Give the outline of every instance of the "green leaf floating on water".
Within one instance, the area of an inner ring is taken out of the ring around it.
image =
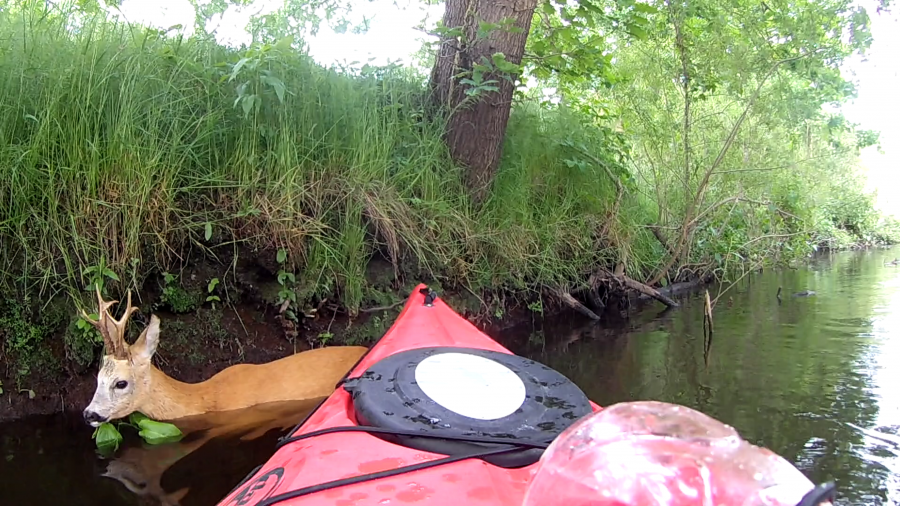
[[[95,440],[96,446],[103,452],[113,451],[117,450],[119,445],[123,438],[116,427],[112,424],[108,422],[105,422],[96,428],[92,436]]]
[[[175,442],[182,438],[183,434],[176,426],[172,424],[154,421],[141,413],[136,412],[131,414],[129,421],[140,429],[139,435],[149,444],[161,444]]]
[[[139,429],[139,435],[148,443],[152,445],[176,442],[183,438],[183,433],[173,424],[154,421],[141,413],[136,412],[131,414],[127,423],[123,423],[119,425],[133,426]],[[123,438],[116,426],[109,422],[105,422],[96,428],[92,436],[95,440],[97,448],[104,453],[111,453],[116,451]]]

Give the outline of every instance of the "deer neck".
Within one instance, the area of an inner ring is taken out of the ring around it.
[[[154,420],[173,420],[189,416],[205,413],[212,410],[216,403],[208,391],[204,382],[194,384],[182,382],[168,376],[164,373],[151,365],[149,382],[146,386],[146,396],[140,404],[137,410]]]

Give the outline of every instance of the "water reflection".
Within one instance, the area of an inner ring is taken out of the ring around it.
[[[186,436],[180,442],[156,446],[143,443],[130,428],[121,428],[125,440],[117,452],[106,460],[97,455],[91,436],[91,428],[85,425],[80,416],[62,415],[29,418],[25,423],[6,424],[0,437],[0,455],[5,457],[0,463],[0,504],[77,504],[183,506],[215,504],[255,467],[265,462],[273,452],[278,438],[307,415],[322,399],[274,403],[247,409],[186,418],[176,423]]]
[[[516,352],[538,359],[568,375],[595,401],[605,406],[619,401],[656,399],[691,406],[736,427],[747,440],[773,449],[790,460],[815,481],[835,480],[839,488],[839,505],[896,504],[900,496],[900,414],[899,364],[900,354],[900,268],[884,264],[896,256],[896,250],[839,253],[816,260],[809,268],[755,274],[721,298],[715,310],[715,333],[709,355],[705,362],[702,320],[703,298],[696,295],[682,301],[682,308],[656,316],[643,312],[618,328],[561,322],[507,332],[497,337]],[[816,291],[816,296],[794,298],[791,294],[806,290]],[[781,305],[775,296],[779,286],[784,287]],[[873,429],[881,439],[864,433]],[[715,299],[716,286],[709,293]]]

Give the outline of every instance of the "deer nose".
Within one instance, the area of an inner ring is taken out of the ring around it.
[[[106,418],[101,416],[95,412],[88,410],[83,411],[83,416],[86,423],[90,424],[94,423],[105,422]]]

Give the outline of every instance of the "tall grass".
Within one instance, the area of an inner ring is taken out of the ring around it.
[[[403,269],[472,287],[502,285],[520,288],[580,281],[593,265],[626,257],[631,272],[643,272],[658,261],[659,247],[634,224],[643,220],[651,205],[626,197],[622,222],[606,219],[617,192],[602,170],[569,164],[561,140],[593,142],[602,132],[574,116],[521,106],[514,111],[494,193],[484,207],[474,210],[442,140],[442,122],[425,114],[425,87],[414,75],[395,67],[348,74],[316,65],[308,56],[278,45],[231,51],[205,39],[164,36],[158,31],[111,22],[101,16],[84,18],[74,27],[64,11],[44,11],[44,3],[28,1],[19,10],[0,12],[0,282],[19,290],[80,289],[91,281],[83,273],[90,266],[108,266],[123,282],[138,288],[149,275],[175,266],[197,248],[211,254],[239,243],[263,251],[285,250],[306,297],[339,296],[348,307],[357,307],[366,295],[365,267],[373,255],[381,253]]]

